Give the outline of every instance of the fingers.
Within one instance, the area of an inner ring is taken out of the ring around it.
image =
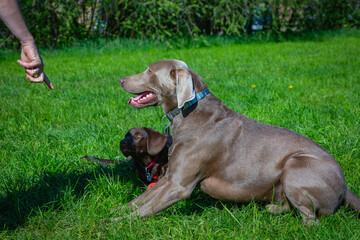
[[[26,75],[26,77],[30,82],[35,83],[41,83],[45,81],[45,82],[50,89],[54,90],[54,87],[47,76],[42,72],[43,73],[40,73],[38,77],[34,77],[29,74]]]
[[[26,76],[26,77],[30,82],[35,83],[41,83],[45,81],[45,82],[49,88],[53,90],[55,88],[54,87],[48,77],[44,74],[43,70],[44,64],[40,62],[41,63],[35,62],[25,62],[21,60],[17,60],[17,61],[21,66],[25,68]]]
[[[17,61],[20,65],[26,69],[32,69],[39,68],[43,68],[44,65],[40,62],[33,61],[31,62],[25,62],[21,60],[17,60]]]
[[[36,78],[36,77],[40,76],[43,71],[39,68],[34,68],[36,69],[25,69],[25,72],[29,75]]]
[[[30,82],[35,83],[40,83],[44,82],[44,73],[41,73],[39,76],[35,77],[31,76],[30,74],[26,74],[26,77]]]

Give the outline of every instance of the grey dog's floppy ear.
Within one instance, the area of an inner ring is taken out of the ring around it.
[[[183,107],[184,103],[188,101],[193,100],[195,97],[195,92],[193,84],[192,76],[191,76],[190,72],[184,69],[179,69],[175,71],[176,73],[176,92],[177,96],[178,108],[179,108]]]

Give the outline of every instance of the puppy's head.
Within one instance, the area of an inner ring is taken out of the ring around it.
[[[128,103],[135,108],[142,108],[150,106],[162,105],[165,113],[177,107],[181,108],[185,102],[192,100],[195,96],[194,86],[191,71],[185,63],[179,60],[163,60],[149,65],[145,72],[120,79],[121,86],[124,90],[138,96],[130,98]]]
[[[153,157],[160,153],[164,147],[167,141],[167,136],[150,128],[143,127],[139,128],[131,128],[126,134],[124,139],[121,140],[120,145],[120,149],[125,157],[132,156],[136,161],[141,161],[141,165],[142,164],[146,166],[147,164],[145,160],[147,156]]]

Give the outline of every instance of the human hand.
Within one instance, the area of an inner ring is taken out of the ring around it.
[[[44,70],[44,65],[36,47],[35,43],[30,43],[32,44],[22,44],[21,60],[17,60],[18,63],[25,68],[26,76],[26,77],[30,82],[37,83],[41,83],[45,81],[45,82],[49,88],[53,90],[55,88],[54,87],[47,76],[45,74],[43,70]]]

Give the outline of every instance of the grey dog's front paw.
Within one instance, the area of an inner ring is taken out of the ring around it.
[[[124,219],[124,220],[127,219],[131,219],[127,216],[118,216],[120,217],[109,218],[105,218],[101,221],[103,221],[103,224],[110,224],[114,222],[119,222]]]
[[[128,205],[121,205],[121,206],[114,208],[110,208],[109,211],[113,214],[115,214],[119,216],[120,217],[116,217],[107,219],[107,222],[118,222],[122,220],[130,220],[131,218],[131,213],[130,209]]]
[[[126,219],[126,217],[117,217],[115,218],[114,218],[109,219],[113,222],[118,222],[122,220],[122,219]]]
[[[111,208],[108,210],[112,213],[123,213],[130,212],[130,209],[128,205],[123,205],[115,208]]]
[[[123,215],[118,217],[116,217],[109,219],[111,222],[118,222],[124,220],[128,221],[131,220],[135,219],[137,215],[136,215],[132,213],[123,213]]]
[[[113,222],[117,222],[123,220],[128,220],[126,221],[133,220],[140,217],[138,213],[133,212],[131,213],[126,213],[119,217],[111,218],[112,223]]]

